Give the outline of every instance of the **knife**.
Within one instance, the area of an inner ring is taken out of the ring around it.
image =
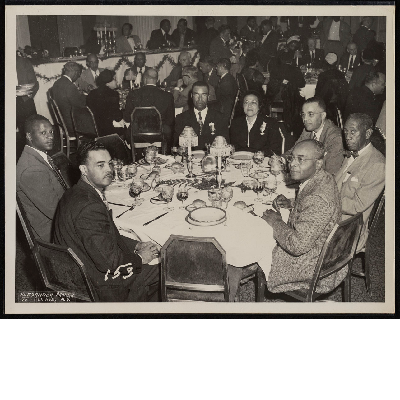
[[[136,205],[137,204],[133,205],[128,209],[123,212],[117,216],[115,217],[118,218],[122,216],[122,215],[129,211],[133,210],[136,206]]]
[[[165,212],[167,213],[164,213],[149,221],[143,224],[143,226],[145,226],[158,219],[164,216],[170,212]]]
[[[120,206],[131,207],[125,204],[116,203],[108,201],[109,204]]]

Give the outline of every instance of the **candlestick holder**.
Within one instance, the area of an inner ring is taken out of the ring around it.
[[[214,140],[210,148],[210,154],[216,156],[217,158],[216,179],[218,184],[218,188],[221,188],[222,180],[222,157],[226,157],[230,155],[232,147],[228,145],[226,139],[222,136],[217,136]]]
[[[179,137],[179,144],[181,147],[185,147],[188,149],[187,162],[189,174],[185,177],[189,178],[193,178],[196,176],[193,172],[193,157],[191,152],[191,148],[197,146],[198,146],[198,137],[191,126],[185,126],[183,131],[182,132]]]

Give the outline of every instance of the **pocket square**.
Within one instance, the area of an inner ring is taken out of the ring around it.
[[[358,182],[358,178],[356,177],[351,177],[351,181],[356,182]]]

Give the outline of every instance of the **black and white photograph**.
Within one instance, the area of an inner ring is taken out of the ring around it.
[[[394,5],[374,6],[209,6],[53,6],[6,6],[6,135],[5,139],[6,209],[6,314],[163,313],[394,313],[394,41]]]

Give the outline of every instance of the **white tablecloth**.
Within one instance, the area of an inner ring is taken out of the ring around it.
[[[56,79],[52,79],[49,81],[38,77],[39,89],[34,98],[37,113],[46,117],[51,121],[52,120],[48,106],[47,92],[53,85]],[[35,73],[50,78],[60,75],[63,67],[67,61],[63,60],[62,62],[53,62],[34,66]],[[150,67],[154,67],[161,61],[165,54],[169,54],[177,63],[180,50],[163,53],[146,54],[146,65]],[[99,62],[99,68],[104,68],[113,69],[121,57],[121,55],[118,56],[110,57]],[[167,60],[159,70],[159,78],[161,82],[169,75],[173,67]],[[125,70],[129,67],[123,62],[121,66],[116,73],[116,77],[119,84],[122,82]],[[71,61],[74,61],[86,67],[86,59],[81,60],[71,59]],[[127,57],[131,63],[134,59],[134,55],[127,56]],[[196,53],[196,49],[188,50],[192,56]]]
[[[276,243],[273,237],[272,228],[261,218],[245,212],[233,206],[236,201],[242,200],[248,204],[254,204],[256,214],[261,216],[268,206],[254,201],[256,194],[251,190],[241,193],[240,188],[233,187],[234,195],[227,208],[227,219],[226,223],[210,227],[202,227],[194,226],[185,221],[188,211],[179,208],[182,204],[176,198],[176,188],[173,201],[169,205],[175,208],[166,215],[144,227],[144,223],[166,212],[166,204],[152,204],[149,200],[159,194],[151,190],[140,195],[145,201],[139,206],[119,218],[115,218],[128,207],[110,204],[113,214],[115,224],[120,228],[123,235],[125,231],[133,230],[141,240],[152,240],[162,246],[167,240],[171,234],[204,237],[214,237],[226,251],[227,263],[237,267],[244,267],[256,261],[268,277],[271,265],[272,250]],[[121,184],[114,183],[107,188],[106,193],[107,200],[111,202],[129,205],[133,204],[133,199],[129,196],[128,189]],[[188,205],[196,199],[202,199],[209,205],[207,190],[199,190],[192,188],[189,192],[189,198],[183,205]],[[231,172],[223,172],[223,178],[228,182],[235,182],[239,184],[243,179],[240,170],[231,166]],[[173,175],[169,169],[162,168],[161,180],[184,178],[186,173]],[[294,197],[294,190],[288,188],[283,184],[279,184],[276,193],[281,193],[288,197]],[[145,168],[139,167],[137,177],[145,173]]]

